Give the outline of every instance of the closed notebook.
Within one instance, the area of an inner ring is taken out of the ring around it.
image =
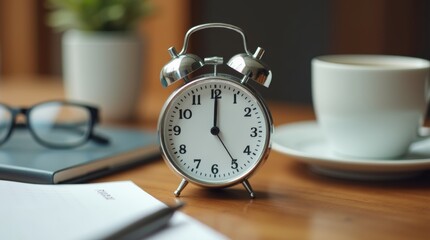
[[[64,150],[47,148],[40,145],[35,141],[26,129],[15,130],[12,136],[7,142],[0,146],[0,179],[24,182],[53,184],[66,182],[70,183],[77,182],[82,182],[139,164],[152,160],[159,155],[159,149],[155,133],[130,129],[100,127],[94,130],[99,134],[108,137],[110,141],[110,145],[99,145],[90,141],[86,144],[77,148]]]

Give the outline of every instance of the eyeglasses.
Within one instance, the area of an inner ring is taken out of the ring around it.
[[[0,103],[0,145],[6,142],[11,135],[14,129],[19,128],[28,128],[37,142],[47,147],[54,148],[71,148],[79,146],[91,140],[99,144],[105,145],[109,144],[109,139],[95,134],[93,130],[95,125],[99,120],[98,109],[94,107],[72,102],[60,101],[51,101],[38,104],[28,108],[16,108]],[[26,123],[17,123],[17,117],[21,114],[26,117]]]

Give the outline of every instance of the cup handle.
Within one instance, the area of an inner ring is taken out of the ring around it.
[[[418,130],[418,136],[416,140],[413,142],[418,142],[426,140],[430,138],[430,128],[428,127],[420,127]]]
[[[428,127],[420,127],[418,131],[419,131],[419,137],[423,137],[425,138],[430,136],[430,128]]]
[[[428,127],[423,127],[425,126],[418,128],[418,137],[417,141],[425,140],[426,139],[430,137],[430,128]],[[427,83],[428,83],[427,88],[427,106],[429,105],[430,101],[430,80],[428,80]],[[430,115],[429,107],[427,107],[427,111],[425,112],[424,121],[426,121],[427,117]],[[427,112],[428,110],[429,112]]]
[[[418,129],[418,135],[416,140],[412,142],[418,142],[423,141],[430,138],[430,127],[425,127],[423,126]],[[427,106],[430,104],[430,78],[428,79],[427,80]],[[423,123],[424,125],[424,123],[429,115],[430,115],[429,107],[427,107],[428,112],[426,111],[424,116]]]

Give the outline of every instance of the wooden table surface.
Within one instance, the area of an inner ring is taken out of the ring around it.
[[[368,182],[337,179],[319,175],[311,172],[307,166],[293,158],[272,150],[267,162],[249,179],[256,193],[256,198],[252,200],[241,185],[219,190],[210,190],[188,184],[179,198],[187,203],[184,212],[233,239],[391,239],[430,239],[430,176],[428,172],[419,177],[407,180],[379,182]],[[173,193],[181,179],[172,172],[160,158],[154,162],[98,179],[94,182],[131,180],[156,198],[168,204],[175,201]],[[62,84],[58,81],[41,81],[34,83],[8,81],[0,83],[0,100],[5,103],[22,105],[55,98],[62,98]],[[273,102],[268,104],[273,114],[275,126],[282,124],[315,119],[311,106],[304,106]],[[122,125],[155,129],[155,110],[152,114],[131,123],[122,123]]]

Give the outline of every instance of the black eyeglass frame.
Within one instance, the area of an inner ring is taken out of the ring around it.
[[[8,104],[0,103],[1,106],[8,110],[11,114],[12,122],[10,127],[4,139],[0,140],[0,146],[9,140],[14,130],[18,128],[27,128],[30,132],[34,139],[40,144],[44,146],[49,148],[60,149],[65,149],[78,147],[86,143],[90,140],[92,140],[96,143],[102,145],[106,145],[110,143],[110,141],[107,137],[99,135],[94,132],[94,126],[100,121],[99,116],[99,111],[97,107],[92,106],[72,101],[55,100],[53,101],[46,101],[38,103],[27,108],[25,107],[12,107]],[[29,120],[30,115],[33,109],[42,105],[50,103],[56,103],[67,106],[75,106],[83,108],[88,110],[90,116],[89,123],[89,130],[85,138],[82,139],[82,141],[72,144],[53,144],[43,140],[37,134],[34,129]],[[17,122],[17,118],[20,114],[24,115],[26,119],[26,122],[22,124]]]

